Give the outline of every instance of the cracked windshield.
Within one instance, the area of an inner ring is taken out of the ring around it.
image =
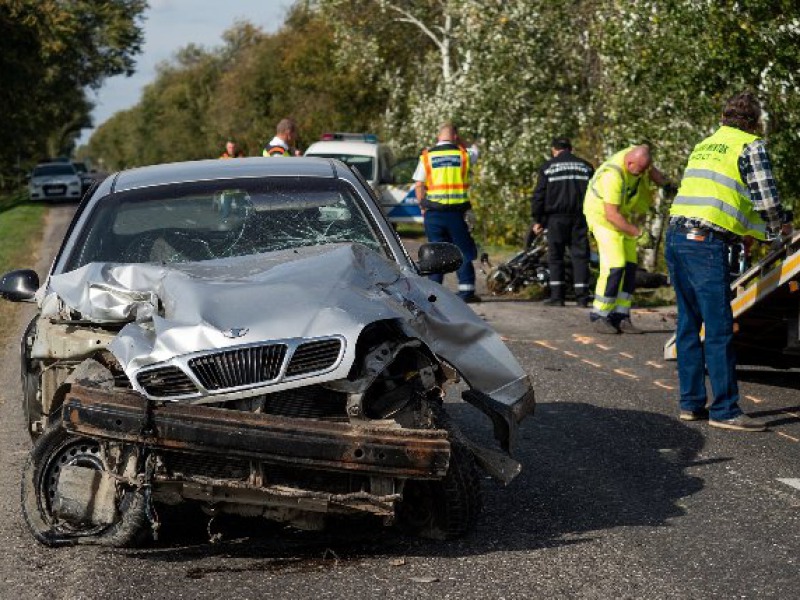
[[[386,255],[370,222],[348,186],[342,183],[308,178],[299,180],[233,180],[221,182],[202,182],[112,194],[100,204],[91,216],[84,238],[71,254],[67,270],[72,270],[93,262],[153,263],[168,264],[201,261],[337,243],[359,243]]]

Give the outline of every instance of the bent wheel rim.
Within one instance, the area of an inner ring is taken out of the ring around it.
[[[79,466],[101,471],[107,470],[98,442],[86,439],[71,439],[59,446],[48,458],[42,470],[38,484],[41,509],[47,521],[51,523],[55,531],[74,536],[96,535],[104,530],[107,526],[76,524],[58,519],[53,513],[53,504],[57,491],[61,469],[66,466]]]

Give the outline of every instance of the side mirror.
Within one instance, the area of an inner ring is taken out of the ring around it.
[[[9,272],[0,277],[0,297],[15,302],[28,301],[32,301],[36,292],[40,285],[39,278],[35,271],[28,269],[22,269]]]
[[[443,274],[455,271],[462,265],[464,259],[462,254],[458,247],[453,244],[446,242],[433,242],[422,245],[419,250],[417,266],[421,275]]]

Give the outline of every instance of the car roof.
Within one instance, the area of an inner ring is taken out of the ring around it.
[[[74,165],[70,162],[63,162],[59,161],[52,161],[48,163],[37,163],[35,168],[38,167],[73,167]]]
[[[265,177],[285,177],[290,176],[332,178],[336,176],[335,168],[330,160],[309,158],[279,157],[272,158],[260,157],[221,160],[216,159],[160,164],[121,171],[115,177],[111,192],[118,192],[160,185],[226,179]]]
[[[70,162],[64,162],[58,161],[56,162],[51,162],[39,163],[35,165],[34,169],[41,167],[46,167],[57,166],[62,167],[67,166],[72,167],[74,171],[74,165]]]
[[[369,156],[377,156],[379,144],[357,141],[319,141],[312,144],[306,151],[306,156],[313,154],[313,152],[351,154]]]

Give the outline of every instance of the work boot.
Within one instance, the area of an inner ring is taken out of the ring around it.
[[[709,425],[716,428],[739,431],[752,432],[759,432],[766,431],[767,427],[766,423],[758,419],[750,417],[744,413],[731,419],[718,420],[714,419],[709,419]]]
[[[617,322],[617,327],[620,333],[631,334],[642,334],[645,332],[632,324],[630,318],[623,318]]]
[[[565,300],[555,297],[551,297],[543,301],[543,305],[548,306],[558,306],[562,307],[565,306]]]
[[[609,318],[601,318],[603,317],[592,320],[593,330],[598,333],[605,334],[616,334],[620,333],[619,329],[615,326]]]
[[[461,296],[461,297],[464,302],[469,304],[474,303],[479,303],[482,301],[480,297],[474,294],[472,294],[465,296]]]
[[[577,306],[584,308],[586,308],[590,307],[592,302],[590,297],[588,296],[581,296],[576,298],[576,302]]]
[[[708,420],[709,416],[709,411],[705,408],[700,408],[702,409],[688,410],[681,409],[679,415],[679,419],[682,421],[695,421]]]

